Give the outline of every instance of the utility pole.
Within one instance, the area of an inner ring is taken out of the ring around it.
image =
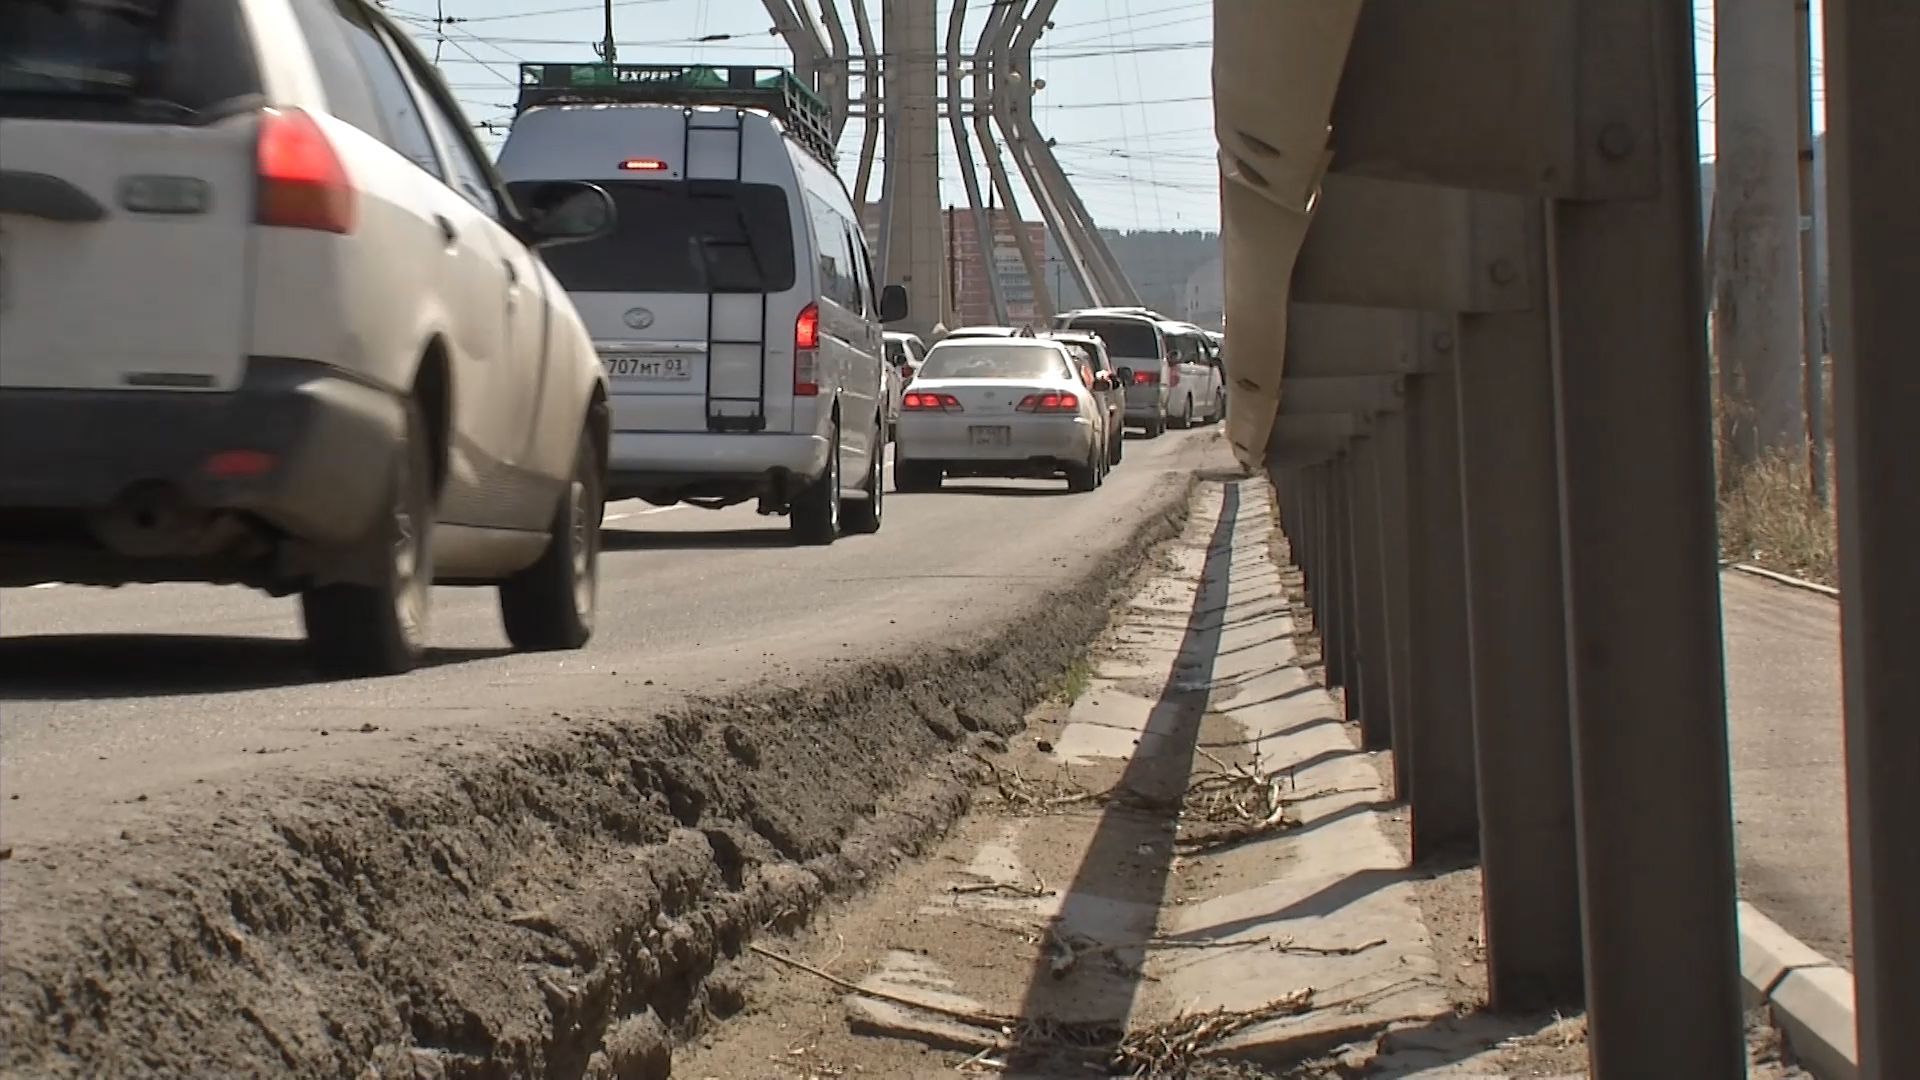
[[[1825,345],[1820,258],[1821,236],[1818,228],[1820,212],[1816,199],[1816,148],[1813,99],[1810,0],[1796,0],[1796,17],[1799,106],[1799,250],[1802,300],[1803,390],[1811,490],[1817,506],[1829,506],[1827,475],[1828,435],[1826,430]]]
[[[604,62],[608,64],[613,64],[617,62],[617,52],[614,35],[614,15],[613,10],[614,0],[604,0],[604,38],[598,50]]]
[[[1721,396],[1730,435],[1726,443],[1733,469],[1753,464],[1768,454],[1804,452],[1806,427],[1800,359],[1802,355],[1798,226],[1802,210],[1797,184],[1796,96],[1802,94],[1793,57],[1796,11],[1790,0],[1715,0],[1716,185],[1716,303],[1714,320]]]

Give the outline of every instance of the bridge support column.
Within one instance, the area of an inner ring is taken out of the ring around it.
[[[1356,610],[1360,594],[1360,543],[1356,526],[1358,484],[1355,445],[1349,442],[1332,466],[1333,476],[1335,542],[1329,548],[1334,560],[1330,610],[1338,615],[1331,639],[1338,647],[1338,686],[1342,689],[1345,719],[1350,722],[1359,723],[1364,685],[1359,677],[1360,657],[1359,615]]]
[[[1912,556],[1920,541],[1920,478],[1911,467],[1913,417],[1920,414],[1920,388],[1912,369],[1912,299],[1920,280],[1914,259],[1920,248],[1920,206],[1913,198],[1913,177],[1920,168],[1920,114],[1912,107],[1919,90],[1920,25],[1908,0],[1828,0],[1825,12],[1832,175],[1830,202],[1842,629],[1852,872],[1853,932],[1859,1060],[1861,1080],[1892,1080],[1913,1074],[1913,1034],[1920,1029],[1920,998],[1911,983],[1920,963],[1920,851],[1911,828],[1920,815],[1920,671],[1913,660],[1920,643],[1920,568]]]
[[[1411,807],[1412,859],[1417,866],[1445,855],[1472,855],[1479,845],[1472,709],[1458,431],[1454,395],[1455,373],[1446,370],[1408,378],[1406,412],[1409,437],[1405,455],[1411,479],[1406,494],[1410,586],[1408,632],[1402,636],[1412,643],[1407,671],[1412,707],[1405,748],[1395,748],[1408,773],[1406,788]]]
[[[1575,1007],[1582,1001],[1584,972],[1574,805],[1551,347],[1541,202],[1529,208],[1529,279],[1536,284],[1533,310],[1461,317],[1456,388],[1462,473],[1468,624],[1490,999],[1501,1011],[1536,1012]]]

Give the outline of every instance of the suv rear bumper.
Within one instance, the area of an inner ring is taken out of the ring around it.
[[[608,472],[613,489],[694,487],[706,482],[771,482],[778,476],[808,482],[824,474],[830,445],[827,436],[812,434],[758,433],[748,434],[615,432],[611,434]]]
[[[89,581],[192,580],[214,576],[193,564],[219,565],[250,546],[258,559],[263,531],[322,546],[348,544],[365,536],[388,496],[383,481],[404,428],[404,408],[398,395],[325,365],[282,358],[252,358],[241,386],[232,392],[0,389],[0,585],[24,579]],[[224,470],[209,466],[214,456],[237,451],[253,457]]]

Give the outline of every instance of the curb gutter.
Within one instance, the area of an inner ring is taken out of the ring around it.
[[[1751,904],[1741,900],[1738,906],[1743,997],[1748,1008],[1766,1005],[1799,1064],[1820,1080],[1857,1080],[1858,1070],[1853,979],[1851,973],[1789,934]]]
[[[1722,563],[1722,567],[1752,576],[1762,578],[1779,584],[1829,597],[1838,600],[1841,595],[1840,590],[1834,587],[1785,574],[1748,563]]]

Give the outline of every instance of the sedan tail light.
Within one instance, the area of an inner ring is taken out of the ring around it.
[[[357,195],[341,159],[325,133],[311,114],[299,109],[265,109],[261,114],[256,147],[257,198],[256,224],[346,234],[355,227]]]
[[[929,392],[912,391],[905,394],[902,399],[902,409],[906,411],[927,412],[948,412],[957,413],[965,411],[959,401],[954,395]]]
[[[1050,392],[1042,394],[1029,394],[1016,406],[1016,411],[1040,414],[1077,413],[1079,408],[1079,399],[1073,393],[1063,393]]]

